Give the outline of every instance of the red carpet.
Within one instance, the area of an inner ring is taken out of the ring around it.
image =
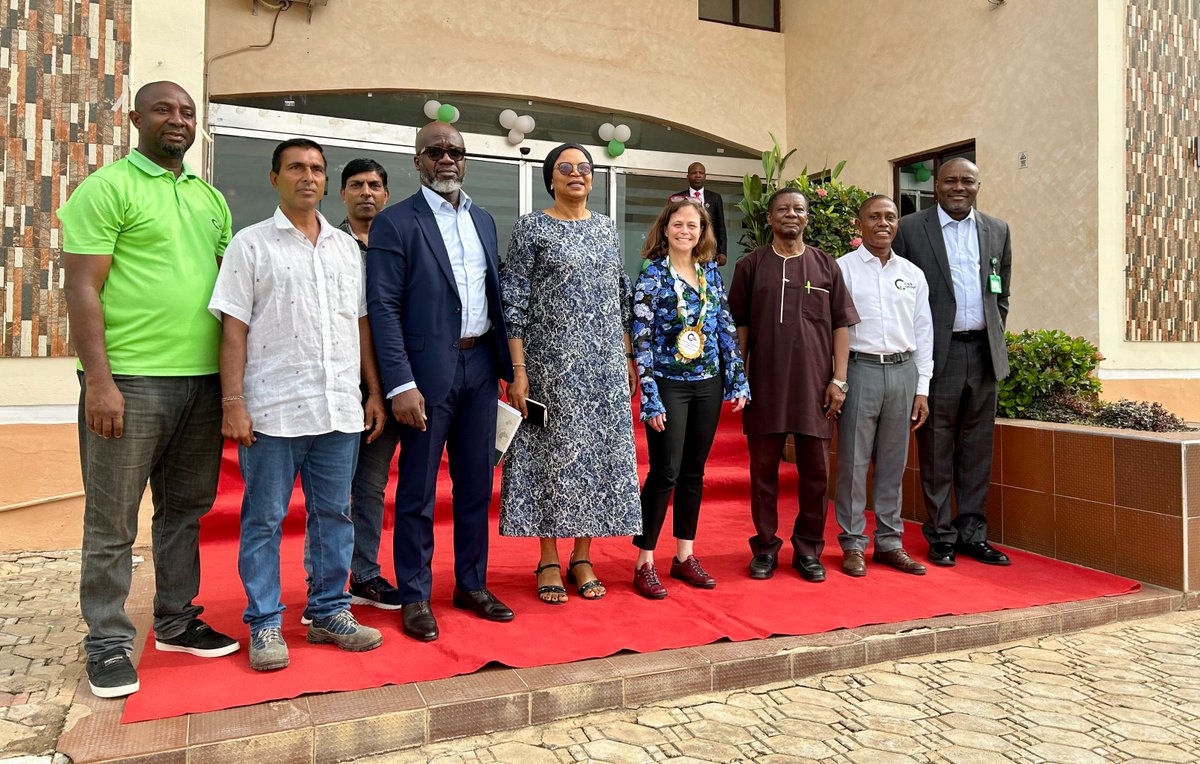
[[[519,668],[606,656],[625,650],[644,652],[710,643],[812,633],[876,623],[1024,607],[1125,593],[1139,588],[1135,581],[1012,550],[1013,567],[997,570],[966,559],[950,570],[931,566],[927,576],[916,577],[870,564],[867,578],[854,579],[841,574],[832,509],[826,536],[829,580],[821,585],[806,584],[788,566],[791,555],[786,543],[781,568],[771,581],[751,581],[745,573],[749,557],[748,464],[738,416],[725,415],[710,459],[697,543],[698,557],[720,584],[712,591],[695,590],[665,576],[673,550],[669,517],[658,551],[658,566],[671,596],[655,603],[637,596],[631,582],[635,551],[627,537],[594,541],[592,558],[610,593],[601,601],[585,601],[574,595],[565,606],[546,606],[536,598],[533,572],[539,555],[536,540],[499,538],[493,516],[488,586],[517,613],[512,624],[492,624],[451,607],[452,550],[449,514],[450,491],[444,464],[439,496],[433,603],[442,633],[438,641],[424,645],[402,635],[398,613],[357,606],[354,613],[362,623],[384,630],[383,647],[355,655],[328,645],[308,645],[299,622],[305,595],[302,555],[303,501],[297,489],[283,545],[284,634],[291,652],[291,666],[281,671],[260,674],[248,668],[246,628],[240,620],[245,601],[236,566],[238,514],[242,489],[233,448],[227,449],[218,501],[202,529],[203,582],[199,600],[210,625],[243,641],[241,652],[215,661],[156,651],[149,640],[139,666],[141,690],[126,701],[124,723],[259,703],[308,693],[359,689],[440,678],[472,672],[491,662]],[[781,527],[794,520],[795,471],[785,463],[781,483]],[[908,524],[905,545],[917,557],[927,550],[917,525]],[[380,552],[385,574],[392,579],[389,533]],[[645,448],[639,424],[639,455],[644,470]],[[559,542],[565,566],[570,541]]]

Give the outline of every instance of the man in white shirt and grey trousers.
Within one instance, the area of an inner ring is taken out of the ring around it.
[[[874,456],[873,507],[876,518],[873,561],[910,574],[923,575],[927,569],[908,555],[902,547],[901,489],[911,431],[920,428],[928,416],[928,392],[933,369],[933,334],[927,282],[921,268],[891,251],[899,225],[898,209],[889,197],[875,194],[861,205],[856,223],[861,234],[861,245],[837,261],[862,321],[850,329],[850,355],[847,378],[849,388],[838,422],[836,515],[841,531],[838,538],[843,552],[842,572],[854,577],[866,576],[865,552],[868,544],[865,516],[867,471]]]

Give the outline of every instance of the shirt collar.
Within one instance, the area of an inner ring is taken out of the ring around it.
[[[277,229],[284,230],[290,229],[299,232],[278,206],[273,214],[273,220]],[[320,227],[320,231],[318,235],[318,241],[332,234],[335,230],[318,210],[316,213]]]
[[[688,193],[688,198],[694,198],[698,193],[701,199],[704,197],[704,188],[702,187],[699,189],[693,189],[689,186]]]
[[[461,188],[459,192],[460,198],[460,202],[458,211],[443,197],[427,186],[422,185],[421,190],[427,202],[434,211],[444,208],[456,213],[460,210],[465,211],[469,211],[472,205],[472,200]]]
[[[135,148],[130,150],[127,157],[132,164],[150,176],[155,177],[167,174],[171,174],[169,170],[156,163]],[[191,169],[184,162],[180,177],[196,178],[197,177]]]
[[[857,255],[861,262],[865,264],[875,261],[878,262],[878,258],[864,245],[860,245],[856,250],[849,254]],[[897,257],[893,249],[891,250],[888,261],[889,264]]]
[[[963,221],[956,221],[946,213],[939,203],[937,206],[937,212],[941,228],[945,228],[948,224]],[[975,223],[975,210],[973,206],[964,220],[970,220]]]

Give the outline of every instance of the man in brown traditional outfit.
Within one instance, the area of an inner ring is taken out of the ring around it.
[[[850,326],[860,321],[835,260],[821,250],[804,244],[803,231],[808,222],[808,202],[798,189],[784,187],[769,197],[767,219],[773,230],[772,244],[754,250],[737,263],[728,298],[749,378],[751,401],[742,413],[750,458],[751,510],[757,533],[748,540],[753,554],[749,569],[751,578],[764,579],[772,577],[782,540],[778,536],[778,471],[788,433],[793,435],[799,482],[799,510],[792,533],[793,567],[809,582],[825,581],[825,571],[819,559],[824,543],[829,444],[835,418],[845,398]]]

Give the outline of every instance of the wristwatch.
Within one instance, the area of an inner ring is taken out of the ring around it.
[[[848,393],[849,389],[848,382],[834,378],[830,382],[844,393]]]

